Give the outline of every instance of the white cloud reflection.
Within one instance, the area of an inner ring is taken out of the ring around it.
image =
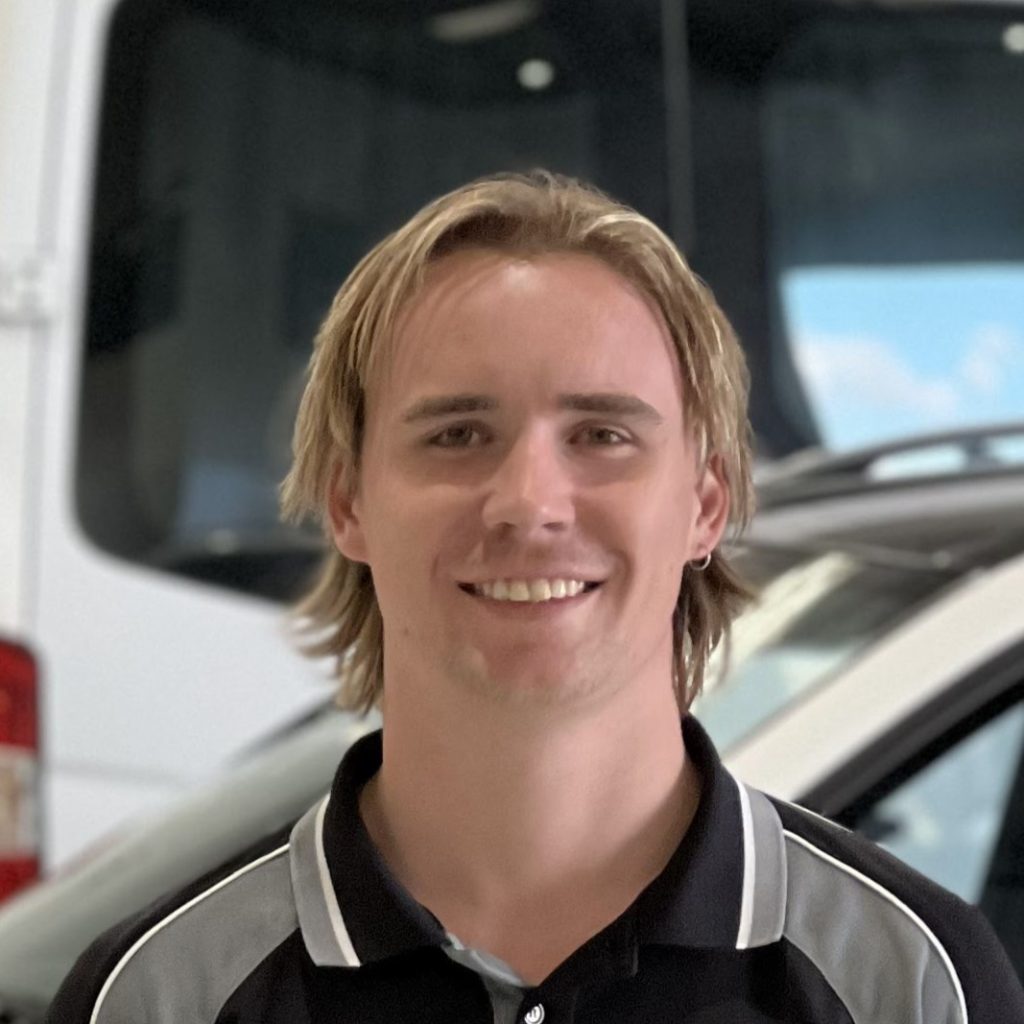
[[[796,340],[795,355],[798,367],[819,405],[844,404],[854,401],[875,410],[897,410],[913,412],[928,418],[939,418],[954,415],[959,407],[960,398],[952,381],[938,377],[930,377],[919,372],[896,351],[882,340],[865,336],[812,334]]]
[[[1004,325],[992,323],[983,325],[972,336],[958,369],[958,375],[966,387],[979,396],[996,396],[1005,390],[1007,380],[1017,366],[1024,365],[1024,344],[1019,333]]]
[[[960,350],[949,351],[944,369],[940,360],[920,358],[921,353],[907,353],[882,337],[860,334],[807,333],[795,340],[794,356],[830,443],[843,446],[868,440],[982,422],[996,417],[989,411],[1019,389],[1024,367],[1024,335],[1007,326],[995,322],[979,325]]]

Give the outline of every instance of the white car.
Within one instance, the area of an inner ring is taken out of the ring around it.
[[[780,797],[796,800],[867,833],[920,870],[983,908],[1024,977],[1024,470],[1024,425],[916,441],[839,458],[815,457],[765,471],[760,484],[762,510],[737,558],[762,590],[761,601],[738,621],[721,679],[713,684],[695,708],[735,773]],[[266,744],[214,786],[200,791],[171,812],[108,840],[93,856],[18,897],[0,912],[0,995],[9,1020],[36,1021],[75,958],[96,934],[164,892],[187,883],[272,832],[286,828],[328,788],[336,763],[349,744],[379,721],[324,709]]]

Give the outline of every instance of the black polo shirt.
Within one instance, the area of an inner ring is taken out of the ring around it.
[[[1005,1024],[1024,1021],[1024,992],[981,913],[914,873],[868,842],[822,819],[739,784],[721,764],[707,736],[692,717],[683,723],[687,749],[702,775],[702,797],[691,827],[665,869],[622,916],[583,945],[538,986],[517,990],[457,947],[433,914],[415,901],[391,875],[364,828],[358,810],[358,791],[381,765],[381,734],[365,737],[348,751],[329,795],[290,829],[105,934],[80,960],[58,993],[47,1019],[54,1024],[366,1024],[494,1024],[510,1017],[525,1024],[763,1024],[785,1022],[864,1024]]]

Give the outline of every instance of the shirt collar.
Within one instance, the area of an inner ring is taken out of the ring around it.
[[[701,800],[687,833],[660,876],[640,894],[636,903],[638,940],[642,942],[705,948],[749,948],[775,942],[781,936],[786,904],[786,877],[784,843],[781,821],[766,796],[739,783],[723,765],[708,735],[693,716],[687,716],[682,724],[686,750],[701,775],[702,785]]]
[[[444,945],[446,931],[427,909],[418,903],[392,875],[365,828],[358,807],[359,792],[380,767],[382,756],[382,734],[380,730],[360,738],[347,752],[338,769],[330,794],[306,813],[293,830],[291,838],[291,871],[300,925],[307,950],[316,965],[356,967],[416,948]]]
[[[591,942],[617,950],[620,959],[635,942],[707,948],[750,948],[779,940],[785,909],[785,857],[781,823],[767,797],[738,783],[722,764],[708,736],[691,715],[682,722],[686,748],[702,779],[702,796],[691,826],[661,875],[642,892],[630,910]],[[358,806],[359,791],[381,766],[382,742],[379,731],[362,738],[350,748],[338,769],[330,795],[308,811],[292,830],[291,871],[302,937],[313,962],[320,966],[355,967],[417,948],[444,946],[448,940],[444,927],[391,874],[363,825]]]

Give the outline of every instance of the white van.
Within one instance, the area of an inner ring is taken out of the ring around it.
[[[277,525],[276,486],[287,467],[290,429],[312,336],[331,296],[361,253],[430,198],[485,172],[543,166],[591,180],[666,226],[715,290],[746,344],[755,382],[752,415],[764,455],[787,453],[820,440],[792,361],[787,282],[811,268],[1023,259],[1024,132],[1018,3],[854,4],[824,0],[483,0],[0,0],[0,894],[69,858],[127,816],[156,805],[326,699],[325,671],[294,654],[283,626],[283,606],[317,565],[319,535]]]

